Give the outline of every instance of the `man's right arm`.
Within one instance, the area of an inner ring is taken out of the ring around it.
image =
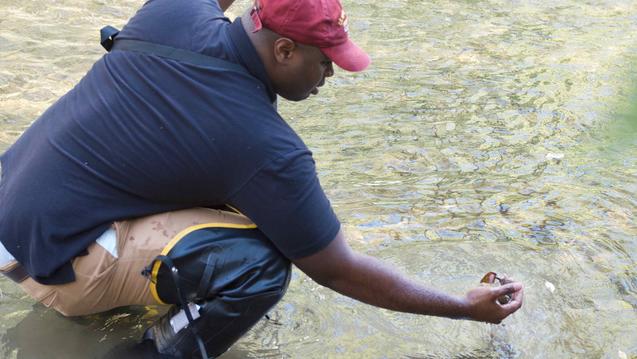
[[[424,286],[406,277],[375,258],[359,254],[351,250],[339,229],[340,225],[319,183],[311,153],[301,147],[279,156],[260,168],[227,202],[237,208],[254,222],[267,237],[271,239],[277,248],[315,281],[340,293],[369,304],[398,311],[455,318],[466,318],[497,323],[519,308],[522,303],[522,286],[518,283],[513,283],[496,288],[481,287],[473,289],[463,297],[452,296]],[[513,299],[508,305],[498,305],[496,298],[507,293],[513,293]],[[282,121],[267,121],[272,126],[278,126]],[[334,237],[325,247],[324,237]],[[251,133],[261,133],[256,129]]]
[[[457,297],[424,286],[406,277],[375,258],[356,253],[347,245],[343,233],[339,232],[334,240],[324,249],[315,254],[293,261],[295,265],[320,284],[347,296],[375,306],[397,311],[453,318],[474,320],[493,323],[498,323],[521,307],[523,300],[523,288],[520,283],[512,282],[499,287],[480,287],[470,290],[465,297]],[[512,300],[504,305],[497,303],[497,298],[505,294],[512,294]]]

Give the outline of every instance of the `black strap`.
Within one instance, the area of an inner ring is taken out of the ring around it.
[[[197,292],[197,300],[206,300],[208,296],[209,289],[212,288],[211,280],[215,267],[216,262],[215,259],[215,252],[210,252],[206,260],[206,265],[204,271],[200,280],[199,286]]]
[[[214,57],[191,51],[153,43],[144,41],[125,39],[114,40],[120,31],[111,26],[106,26],[100,30],[101,39],[100,44],[108,51],[128,51],[157,56],[201,66],[219,67],[228,70],[244,73],[248,73],[246,69],[240,65]]]
[[[155,258],[155,261],[159,261],[161,264],[165,265],[169,268],[173,282],[176,288],[177,296],[180,302],[180,307],[185,313],[189,324],[188,328],[194,336],[198,345],[200,353],[203,359],[209,359],[205,346],[201,338],[198,334],[195,328],[194,324],[194,320],[188,306],[187,301],[185,297],[182,293],[180,288],[179,279],[178,269],[174,265],[173,261],[167,256],[160,255]]]

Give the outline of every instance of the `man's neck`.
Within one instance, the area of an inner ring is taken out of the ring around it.
[[[248,9],[241,17],[242,26],[260,58],[266,69],[266,72],[270,73],[269,68],[270,64],[269,51],[270,36],[272,33],[270,30],[263,28],[257,32],[254,32],[255,26],[251,16],[251,9]]]

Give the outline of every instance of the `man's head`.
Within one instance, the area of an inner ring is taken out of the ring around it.
[[[360,71],[366,68],[370,62],[368,55],[355,45],[347,36],[347,18],[339,0],[255,0],[254,7],[244,15],[243,23],[264,64],[276,92],[288,100],[297,101],[305,99],[311,94],[318,94],[318,88],[324,84],[325,78],[333,75],[332,61],[347,71]]]

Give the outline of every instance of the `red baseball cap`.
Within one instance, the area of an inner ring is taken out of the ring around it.
[[[339,0],[256,0],[251,15],[255,28],[255,32],[260,30],[264,27],[282,36],[288,37],[293,40],[303,44],[318,47],[331,60],[344,70],[355,72],[364,70],[370,63],[370,59],[368,55],[348,38],[348,24],[347,17]]]

